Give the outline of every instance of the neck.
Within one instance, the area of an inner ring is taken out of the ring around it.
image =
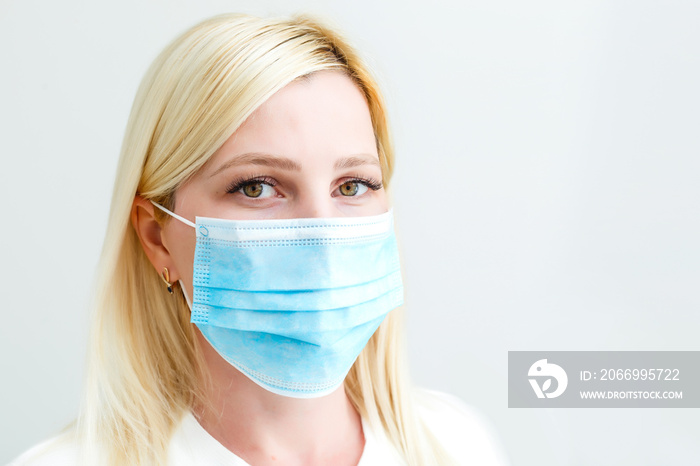
[[[319,464],[356,465],[362,453],[364,441],[360,417],[342,387],[324,397],[305,399],[291,398],[274,394],[257,385],[219,356],[202,335],[197,332],[203,355],[211,377],[205,388],[206,403],[200,403],[194,408],[195,415],[204,429],[225,447],[251,464]]]

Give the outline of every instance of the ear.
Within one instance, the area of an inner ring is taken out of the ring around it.
[[[159,275],[167,266],[169,274],[170,282],[176,282],[180,277],[170,253],[163,242],[162,228],[155,218],[155,208],[151,202],[136,194],[133,202],[131,212],[131,223],[139,239],[145,253],[151,263]]]

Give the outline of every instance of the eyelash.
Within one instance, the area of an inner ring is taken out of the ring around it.
[[[377,191],[383,187],[382,182],[371,178],[364,178],[359,176],[355,176],[340,184],[344,184],[350,182],[354,182],[358,183],[363,184],[373,191]]]
[[[255,176],[248,178],[239,178],[234,180],[227,189],[227,193],[232,194],[237,192],[247,186],[262,183],[267,184],[273,187],[277,185],[277,182],[273,179],[267,176]],[[359,176],[355,176],[340,184],[344,184],[350,182],[355,182],[363,184],[375,192],[383,187],[383,183],[372,178],[364,178]]]
[[[235,180],[231,183],[227,189],[227,193],[233,194],[239,191],[244,187],[260,183],[263,183],[274,187],[278,183],[273,179],[266,176],[254,176],[256,177],[244,178],[239,178]]]

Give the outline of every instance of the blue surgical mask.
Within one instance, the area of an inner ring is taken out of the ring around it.
[[[195,228],[196,234],[192,300],[185,294],[192,311],[191,319],[211,345],[224,359],[254,382],[273,393],[298,398],[318,397],[332,392],[340,386],[355,360],[388,313],[404,302],[397,243],[394,233],[392,212],[366,217],[261,220],[232,220],[197,217],[193,223],[158,205],[153,204],[175,218]]]

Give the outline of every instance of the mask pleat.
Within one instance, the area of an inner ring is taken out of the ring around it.
[[[398,250],[390,211],[381,215],[369,217],[267,220],[263,221],[240,221],[197,217],[196,229],[197,239],[193,272],[193,298],[191,319],[216,351],[226,360],[256,383],[275,393],[296,397],[320,396],[338,387],[362,349],[388,313],[404,302]]]

